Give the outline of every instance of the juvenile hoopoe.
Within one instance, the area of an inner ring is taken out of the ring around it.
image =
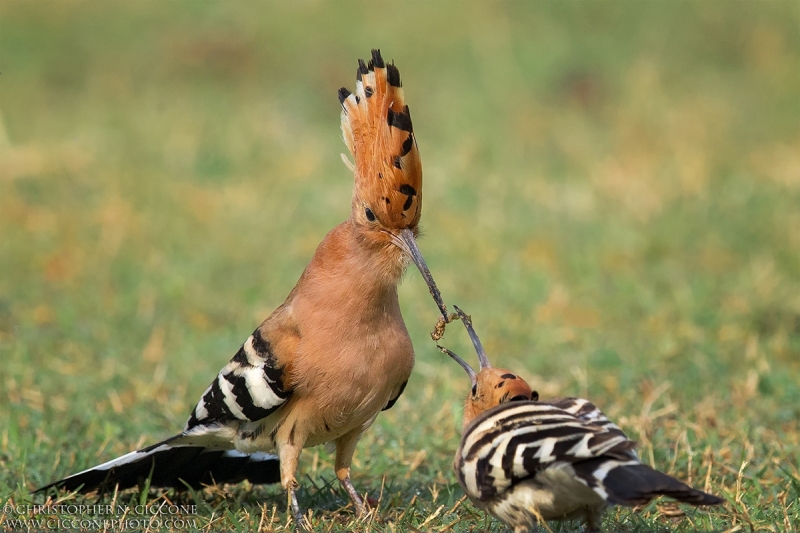
[[[413,261],[420,270],[445,319],[448,313],[416,244],[422,205],[422,168],[408,108],[405,104],[398,69],[374,49],[369,63],[359,60],[355,93],[340,88],[341,130],[355,162],[347,165],[355,174],[350,218],[327,233],[290,295],[248,338],[203,394],[181,434],[40,488],[56,487],[85,492],[106,488],[129,488],[151,475],[151,486],[174,487],[249,480],[256,482],[282,482],[296,520],[302,517],[295,493],[298,458],[303,448],[333,442],[336,450],[335,472],[360,516],[365,506],[350,480],[350,466],[357,442],[381,411],[391,408],[402,393],[414,366],[414,350],[399,308],[397,287],[408,263]]]
[[[640,462],[634,449],[635,444],[591,402],[576,398],[564,398],[542,401],[524,380],[509,370],[492,367],[468,316],[455,307],[470,336],[479,358],[480,372],[476,372],[456,354],[437,344],[440,350],[448,354],[462,366],[471,379],[472,387],[465,403],[461,444],[456,454],[454,466],[460,485],[473,503],[521,533],[544,521],[581,519],[587,523],[587,532],[600,532],[601,518],[606,508],[612,505],[641,506],[661,494],[692,505],[715,505],[725,502],[721,498],[695,489]]]

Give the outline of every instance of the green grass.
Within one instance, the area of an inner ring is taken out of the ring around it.
[[[208,382],[258,323],[286,297],[324,233],[348,216],[352,181],[342,163],[336,89],[354,84],[356,61],[377,46],[400,67],[425,167],[424,253],[446,299],[471,314],[495,364],[520,371],[543,396],[587,395],[639,442],[644,461],[729,500],[725,507],[702,511],[657,502],[638,510],[613,509],[604,522],[610,531],[785,531],[800,528],[800,9],[796,2],[439,3],[49,3],[6,1],[0,9],[0,502],[26,504],[37,486],[177,432]],[[367,522],[356,522],[332,471],[332,456],[324,447],[305,451],[300,467],[301,505],[312,509],[316,531],[505,530],[463,499],[450,464],[459,438],[461,397],[467,392],[468,380],[427,338],[437,313],[418,274],[410,272],[400,290],[403,310],[417,353],[417,366],[404,396],[363,438],[355,455],[354,484],[380,502]],[[237,486],[189,495],[123,493],[117,503],[172,501],[197,504],[196,526],[205,530],[286,530],[285,498],[277,487]],[[451,325],[444,343],[465,356],[471,353],[466,336]],[[550,524],[554,531],[573,531],[576,524]],[[94,503],[93,499],[67,497],[67,503]]]

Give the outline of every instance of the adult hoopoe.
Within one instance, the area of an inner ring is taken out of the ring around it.
[[[564,398],[542,401],[524,380],[511,371],[492,367],[468,317],[456,306],[456,311],[466,327],[479,357],[480,370],[478,374],[463,360],[446,348],[436,345],[460,364],[470,376],[472,387],[465,403],[461,444],[456,454],[454,466],[460,484],[471,501],[521,533],[542,521],[582,519],[587,523],[587,531],[599,531],[603,512],[610,505],[642,505],[661,494],[692,505],[712,505],[724,503],[721,498],[695,489],[640,462],[634,450],[635,444],[591,402],[576,398]]]
[[[351,216],[326,235],[290,295],[248,338],[203,394],[181,433],[163,441],[53,483],[38,490],[56,487],[85,492],[106,488],[129,488],[151,475],[151,486],[171,487],[240,481],[273,482],[280,480],[289,497],[296,520],[302,517],[295,494],[298,459],[303,448],[333,442],[336,449],[335,468],[337,477],[360,515],[365,506],[350,481],[350,465],[357,442],[381,411],[391,408],[403,391],[414,366],[414,351],[398,303],[397,286],[410,260],[419,268],[444,317],[448,314],[415,241],[422,208],[422,168],[408,108],[405,104],[398,68],[386,63],[377,49],[368,64],[359,59],[355,94],[340,88],[341,128],[355,163],[347,163],[355,176]]]

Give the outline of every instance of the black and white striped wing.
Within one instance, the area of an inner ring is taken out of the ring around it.
[[[264,419],[286,402],[292,392],[284,387],[283,371],[270,349],[269,343],[257,329],[247,340],[206,390],[191,415],[183,432],[151,446],[130,453],[42,487],[37,491],[44,491],[52,487],[85,492],[130,488],[149,478],[152,487],[174,487],[180,489],[187,485],[195,487],[213,483],[233,483],[246,479],[254,483],[272,483],[280,480],[279,457],[264,453],[245,454],[232,449],[240,423]]]
[[[617,433],[625,437],[627,437],[618,426],[608,419],[604,413],[591,402],[585,399],[568,397],[564,398],[550,399],[545,403],[561,409],[583,421],[606,428],[608,431]]]
[[[184,430],[184,434],[202,433],[205,427],[224,425],[231,422],[253,422],[267,417],[283,405],[289,398],[291,390],[285,390],[283,370],[271,350],[269,341],[263,337],[259,329],[255,330],[231,360],[220,372],[204,393],[192,413]]]
[[[603,457],[637,461],[630,453],[635,443],[631,441],[594,406],[584,400],[557,400],[558,405],[541,402],[515,402],[503,404],[487,411],[473,421],[463,434],[461,452],[457,458],[456,469],[462,485],[470,496],[481,501],[489,500],[523,480],[529,479],[545,469],[561,464],[574,464]],[[595,479],[590,475],[585,478],[576,472],[582,483],[595,489]]]

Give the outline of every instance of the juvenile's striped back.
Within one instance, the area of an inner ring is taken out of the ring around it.
[[[624,461],[636,459],[633,442],[595,406],[586,400],[573,398],[565,398],[546,403],[531,401],[505,403],[487,411],[473,421],[463,433],[460,452],[456,459],[456,472],[463,487],[469,495],[481,501],[490,500],[521,480],[527,479],[556,462],[574,463],[603,456]],[[593,489],[598,483],[588,472],[580,481]]]

